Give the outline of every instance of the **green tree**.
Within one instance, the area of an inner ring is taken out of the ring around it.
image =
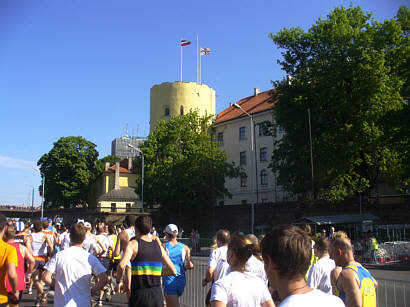
[[[98,172],[96,166],[98,155],[95,144],[81,137],[69,136],[71,137],[61,137],[54,145],[50,152],[43,155],[37,163],[40,168],[41,173],[45,175],[45,204],[51,203],[51,207],[61,207],[59,206],[69,207],[76,204],[87,202],[87,197],[89,185],[96,177]]]
[[[272,169],[280,172],[278,183],[304,200],[311,194],[311,177],[308,108],[311,114],[312,142],[314,166],[314,184],[315,196],[332,201],[338,201],[355,194],[368,192],[380,178],[387,179],[398,187],[408,183],[409,173],[402,169],[405,158],[409,156],[408,145],[408,119],[394,122],[393,117],[399,114],[403,117],[407,108],[409,48],[408,27],[409,13],[407,7],[400,8],[397,18],[380,23],[375,21],[370,13],[364,13],[360,7],[335,8],[325,19],[320,19],[306,32],[299,28],[284,29],[271,37],[276,45],[283,50],[283,60],[278,61],[282,68],[290,77],[286,80],[274,81],[275,91],[272,99],[277,101],[273,109],[276,125],[283,127],[286,132],[282,139],[276,142],[271,165]],[[399,140],[400,145],[392,145]]]
[[[145,156],[144,202],[148,205],[160,204],[164,213],[178,214],[182,211],[191,212],[194,219],[198,217],[197,213],[206,208],[210,208],[218,198],[229,194],[225,186],[225,176],[233,177],[238,175],[239,170],[232,165],[227,163],[227,154],[218,147],[210,130],[210,117],[200,117],[197,112],[191,112],[183,116],[173,117],[167,122],[159,121],[155,129],[140,148]],[[136,191],[139,195],[141,191],[141,179],[139,179]]]

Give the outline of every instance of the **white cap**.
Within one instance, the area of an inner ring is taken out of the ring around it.
[[[89,222],[85,222],[84,224],[85,228],[92,228],[90,223]]]
[[[178,227],[174,224],[170,224],[168,225],[167,225],[164,231],[166,233],[167,233],[171,235],[178,234]]]

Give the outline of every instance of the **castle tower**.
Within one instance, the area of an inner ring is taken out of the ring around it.
[[[178,81],[173,83],[165,82],[161,84],[153,86],[150,91],[150,132],[154,131],[157,120],[167,120],[172,116],[176,116],[185,114],[192,110],[198,110],[200,116],[215,115],[216,109],[216,99],[215,90],[204,84],[200,84],[193,82],[182,82]]]

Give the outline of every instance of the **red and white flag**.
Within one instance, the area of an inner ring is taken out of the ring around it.
[[[200,55],[207,55],[211,53],[211,49],[209,48],[200,48]]]
[[[181,46],[186,46],[191,44],[191,42],[186,40],[181,40]]]

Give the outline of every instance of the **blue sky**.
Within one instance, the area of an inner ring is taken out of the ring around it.
[[[268,37],[269,33],[275,33],[286,27],[301,27],[306,30],[320,17],[324,18],[335,6],[349,6],[351,1],[335,0],[292,0],[284,1],[262,0],[216,0],[202,1],[188,0],[166,1],[108,0],[0,0],[0,102],[2,113],[0,124],[0,204],[27,204],[30,199],[31,186],[35,187],[35,206],[40,204],[38,189],[42,179],[34,169],[39,158],[53,147],[53,143],[63,136],[82,136],[96,144],[101,158],[109,154],[112,140],[123,135],[128,123],[129,134],[146,136],[149,131],[149,95],[152,85],[180,80],[180,51],[178,43],[181,38],[193,42],[183,49],[183,82],[196,81],[196,36],[199,36],[200,46],[211,48],[213,53],[202,58],[202,81],[217,91],[216,111],[221,112],[231,102],[251,95],[255,86],[263,91],[271,88],[271,80],[282,79],[284,75],[276,61],[280,56],[280,52]],[[405,0],[369,0],[352,2],[367,11],[373,11],[376,21],[394,17],[400,5],[409,3]]]

